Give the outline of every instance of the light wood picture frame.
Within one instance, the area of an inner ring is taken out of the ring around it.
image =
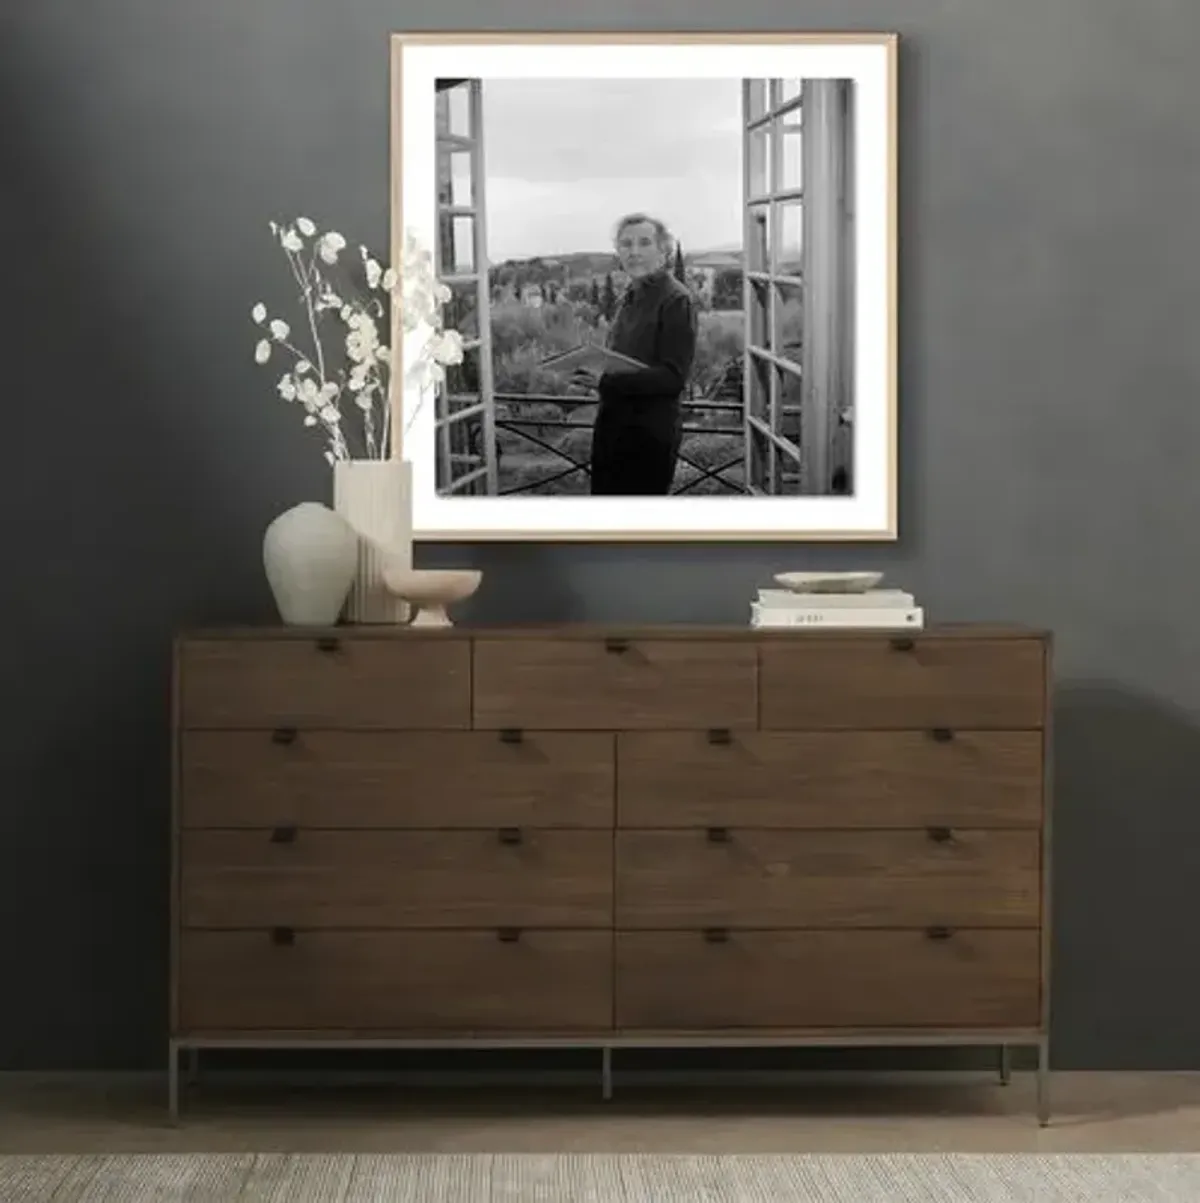
[[[392,34],[390,212],[393,263],[400,265],[408,230],[434,253],[435,270],[451,291],[443,322],[464,335],[464,358],[434,390],[404,381],[405,348],[393,313],[393,452],[413,465],[413,536],[423,541],[884,541],[897,539],[897,35],[893,33],[420,33]],[[548,375],[540,363],[578,343],[619,341],[633,329],[652,356],[666,353],[653,281],[676,303],[685,292],[694,330],[676,402],[656,383],[651,406],[636,408],[638,396]],[[597,415],[635,429],[604,451],[632,484],[598,495]],[[666,490],[632,471],[644,452],[674,421],[674,464]],[[643,263],[632,236],[652,247]]]

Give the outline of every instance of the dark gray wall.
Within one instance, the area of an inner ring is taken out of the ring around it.
[[[7,458],[1,486],[5,716],[0,724],[0,1067],[139,1067],[162,1063],[165,1013],[168,639],[180,624],[273,617],[259,562],[263,526],[294,501],[329,496],[323,460],[251,360],[250,303],[289,303],[266,221],[303,212],[381,248],[387,246],[387,32],[398,27],[495,27],[894,29],[902,35],[901,272],[902,538],[882,547],[544,547],[426,548],[427,561],[470,560],[488,573],[470,618],[743,621],[749,594],[774,568],[876,564],[921,594],[935,619],[1025,621],[1056,629],[1059,669],[1055,1063],[1072,1067],[1200,1068],[1200,973],[1194,928],[1200,907],[1200,632],[1195,544],[1200,434],[1200,134],[1193,72],[1200,57],[1200,5],[1187,0],[623,0],[605,3],[319,0],[41,0],[0,5],[2,403]]]

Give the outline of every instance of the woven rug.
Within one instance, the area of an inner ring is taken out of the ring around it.
[[[802,1155],[431,1155],[143,1154],[102,1156],[0,1156],[0,1199],[5,1203],[221,1203],[555,1203],[779,1203],[796,1200],[824,1203],[1183,1203],[1200,1200],[1200,1155],[958,1154]]]

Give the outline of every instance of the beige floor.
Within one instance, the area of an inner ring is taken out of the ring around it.
[[[1054,1074],[1052,1126],[1041,1130],[1033,1117],[1033,1077],[1017,1072],[1007,1087],[987,1077],[789,1085],[765,1087],[621,1087],[607,1104],[590,1088],[439,1087],[386,1085],[281,1087],[203,1080],[187,1092],[181,1126],[169,1125],[162,1082],[156,1077],[0,1075],[0,1153],[173,1151],[338,1152],[842,1152],[925,1151],[1200,1152],[1200,1074],[1064,1073]]]

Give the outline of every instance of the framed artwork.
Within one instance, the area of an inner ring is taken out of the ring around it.
[[[413,535],[417,540],[884,540],[897,538],[897,34],[593,34],[397,33],[391,47],[391,215],[393,262],[400,263],[409,230],[434,254],[436,271],[450,290],[443,323],[464,336],[464,359],[432,390],[398,382],[392,399],[398,454],[412,462]]]

